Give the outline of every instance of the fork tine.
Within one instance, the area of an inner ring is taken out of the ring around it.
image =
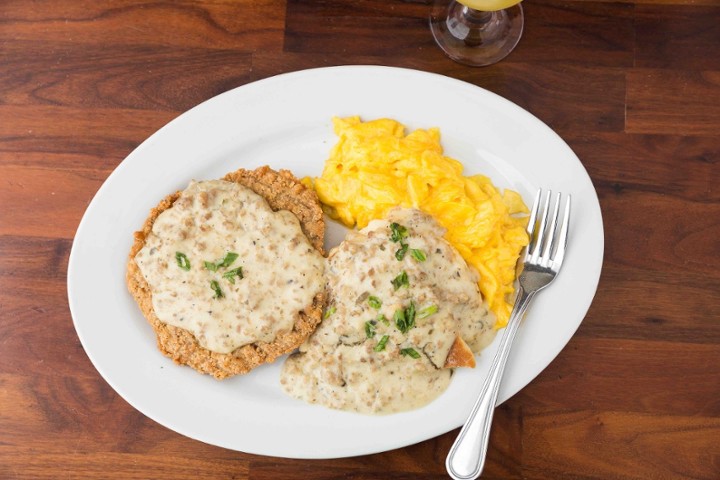
[[[534,233],[536,229],[537,223],[537,218],[541,203],[541,197],[542,189],[538,189],[535,196],[529,219],[527,224],[526,231],[528,235],[528,244],[525,249],[525,256],[524,258],[526,262],[531,256],[534,244]]]
[[[536,225],[537,215],[540,205],[540,200],[542,189],[539,189],[536,194],[534,200],[532,209],[526,230],[531,240],[532,240],[533,235]]]
[[[559,210],[561,198],[561,193],[557,192],[552,218],[549,221],[549,226],[550,228],[547,234],[545,235],[544,246],[541,256],[543,266],[548,266],[553,249],[553,248],[557,243],[555,240],[555,235],[558,219]]]
[[[543,241],[544,237],[545,230],[547,226],[548,213],[549,209],[551,195],[552,191],[548,191],[546,195],[544,206],[542,211],[542,215],[539,224],[539,230],[534,244],[532,249],[531,256],[531,261],[536,262],[539,257],[540,252],[544,243]]]
[[[553,267],[557,269],[560,267],[563,261],[567,244],[568,235],[570,219],[571,205],[571,196],[568,194],[563,215],[563,221],[558,240],[557,250],[552,262]]]

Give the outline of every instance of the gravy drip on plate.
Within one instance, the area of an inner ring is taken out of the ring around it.
[[[431,217],[415,209],[393,209],[386,220],[375,220],[359,232],[350,232],[345,240],[329,254],[327,279],[330,300],[324,320],[316,331],[284,365],[281,380],[283,387],[291,396],[337,409],[376,414],[386,414],[418,408],[439,396],[449,386],[452,370],[443,367],[455,339],[459,334],[476,353],[493,340],[495,318],[483,303],[478,287],[478,274],[443,237],[444,231]]]
[[[171,208],[158,216],[143,248],[136,255],[135,260],[151,289],[154,311],[162,322],[191,331],[202,346],[214,352],[229,353],[244,345],[258,341],[272,342],[279,332],[290,331],[299,312],[312,303],[313,298],[324,286],[325,259],[312,246],[302,231],[298,219],[290,212],[283,210],[274,212],[263,198],[242,185],[221,180],[191,182]]]

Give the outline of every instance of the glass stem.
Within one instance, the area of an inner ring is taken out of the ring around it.
[[[450,8],[446,22],[449,33],[456,38],[469,46],[477,46],[483,44],[483,37],[482,33],[492,24],[495,19],[497,12],[484,11],[476,10],[460,4],[455,4],[456,8]]]
[[[468,23],[474,24],[476,26],[480,26],[489,22],[490,22],[493,16],[493,12],[476,10],[466,6],[463,6],[462,15]]]

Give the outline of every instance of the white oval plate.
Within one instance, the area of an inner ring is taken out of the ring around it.
[[[278,382],[282,360],[221,382],[174,364],[157,350],[153,332],[126,289],[125,266],[134,231],[140,228],[150,209],[169,192],[184,188],[191,179],[213,179],[240,167],[251,168],[267,164],[276,169],[289,168],[296,176],[319,175],[335,139],[331,125],[332,116],[360,115],[364,120],[388,116],[404,123],[411,129],[440,126],[445,153],[464,162],[466,173],[485,173],[499,186],[519,191],[529,205],[538,187],[573,194],[573,213],[569,249],[563,270],[553,285],[537,297],[516,339],[497,402],[505,401],[536,377],[566,345],[585,315],[595,293],[601,269],[604,243],[601,214],[596,193],[584,168],[570,148],[541,121],[509,101],[473,85],[439,75],[390,67],[351,66],[316,69],[281,75],[245,85],[211,99],[185,113],[155,133],[126,158],[99,189],[78,227],[70,257],[68,272],[68,296],[75,327],[89,358],[106,381],[132,406],[159,423],[179,433],[210,444],[248,453],[295,458],[329,458],[367,454],[398,448],[434,437],[462,425],[484,380],[500,337],[480,356],[477,368],[458,370],[448,390],[438,399],[420,410],[385,416],[366,416],[309,405],[284,395]],[[340,243],[344,229],[332,225],[327,237],[328,246]]]

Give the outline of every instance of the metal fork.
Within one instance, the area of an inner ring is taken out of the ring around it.
[[[466,480],[478,478],[484,467],[494,409],[505,365],[518,327],[530,302],[539,291],[551,283],[557,275],[564,259],[568,235],[571,199],[567,195],[561,224],[558,230],[558,220],[562,195],[558,193],[555,200],[552,216],[548,216],[551,205],[551,192],[548,190],[543,203],[540,189],[536,195],[527,229],[530,240],[524,259],[524,266],[519,278],[519,287],[513,310],[480,395],[446,459],[446,470],[454,480]],[[538,222],[538,214],[542,215]]]

